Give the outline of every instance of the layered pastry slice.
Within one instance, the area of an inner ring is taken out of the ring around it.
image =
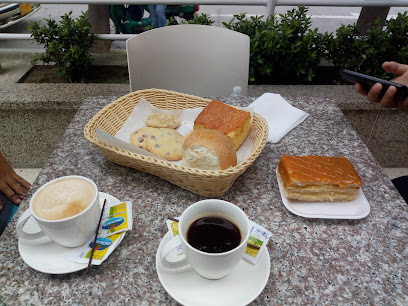
[[[338,157],[315,156],[289,156],[282,156],[278,167],[278,171],[283,184],[285,194],[287,198],[303,201],[349,201],[356,198],[360,187],[362,186],[362,182],[352,163],[346,157],[336,158]]]

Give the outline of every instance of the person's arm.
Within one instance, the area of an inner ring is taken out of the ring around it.
[[[360,83],[356,83],[355,86],[356,90],[363,95],[367,96],[368,101],[375,103],[380,103],[383,107],[392,108],[399,108],[403,110],[408,110],[408,98],[401,100],[395,99],[396,89],[394,86],[390,86],[383,96],[381,95],[382,85],[378,83],[371,87],[369,91],[365,90]],[[382,68],[386,71],[394,74],[399,76],[392,80],[392,81],[408,86],[408,65],[401,64],[396,62],[391,61],[389,62],[383,62]]]
[[[10,199],[13,203],[17,205],[21,204],[21,203],[31,186],[31,184],[21,177],[17,175],[4,156],[0,149],[0,191],[5,197]],[[0,211],[2,210],[3,204],[0,199]]]

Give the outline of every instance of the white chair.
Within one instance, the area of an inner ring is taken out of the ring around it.
[[[247,95],[249,64],[250,41],[247,35],[223,28],[213,26],[193,25],[176,25],[154,29],[138,35],[127,40],[126,44],[130,84],[131,91],[150,88],[166,89],[201,96],[227,96],[231,94],[234,86],[241,86],[243,95]]]

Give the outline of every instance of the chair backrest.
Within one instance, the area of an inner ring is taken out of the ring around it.
[[[249,66],[249,59],[250,43],[247,35],[223,28],[213,26],[193,25],[176,25],[154,29],[133,37],[126,42],[128,65],[131,91],[142,89],[153,88],[167,89],[200,96],[227,96],[231,94],[234,86],[241,86],[243,95],[247,94]]]

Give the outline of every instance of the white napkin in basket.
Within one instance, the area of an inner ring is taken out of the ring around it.
[[[266,141],[273,143],[277,143],[290,131],[305,120],[309,115],[309,114],[291,105],[279,94],[265,93],[249,105],[249,106],[254,108],[254,112],[264,117],[268,124],[269,129],[268,140]]]

